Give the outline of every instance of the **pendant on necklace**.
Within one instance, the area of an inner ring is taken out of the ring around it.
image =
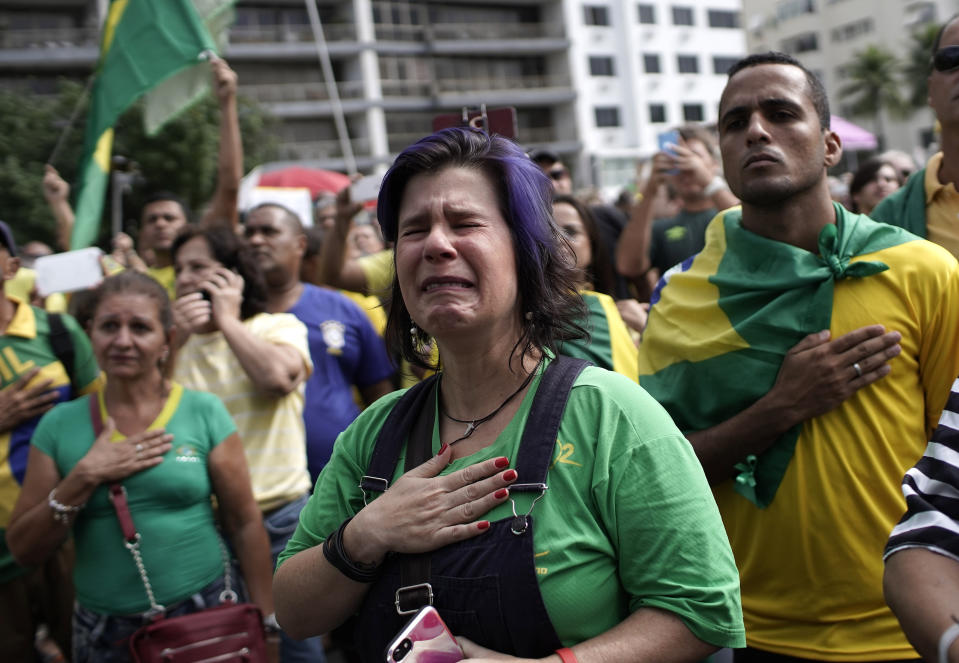
[[[475,421],[470,421],[467,425],[463,435],[463,437],[469,437],[476,428]]]

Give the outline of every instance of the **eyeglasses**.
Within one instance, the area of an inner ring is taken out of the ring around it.
[[[937,51],[933,58],[933,66],[937,72],[947,72],[959,68],[959,45],[954,45],[945,47]]]
[[[555,167],[557,168],[550,169],[547,173],[550,178],[555,181],[568,177],[568,171],[563,167]]]

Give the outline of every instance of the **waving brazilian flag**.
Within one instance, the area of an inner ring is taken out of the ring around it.
[[[156,85],[185,68],[196,64],[202,52],[214,49],[214,42],[201,22],[191,0],[112,0],[103,29],[100,52],[88,115],[75,222],[71,240],[71,250],[92,245],[98,233],[109,172],[113,138],[113,127],[118,117],[137,99]]]
[[[861,256],[917,239],[906,231],[850,212],[835,203],[836,223],[825,226],[818,237],[818,254],[744,230],[740,207],[721,212],[707,227],[704,250],[666,273],[653,298],[649,320],[640,346],[639,367],[641,385],[662,403],[682,431],[699,431],[717,425],[750,406],[772,388],[786,352],[807,335],[830,328],[835,281],[845,278],[863,278],[889,269],[883,262],[856,259]],[[793,427],[757,457],[746,457],[737,467],[735,490],[760,507],[769,506],[793,456],[801,426]]]

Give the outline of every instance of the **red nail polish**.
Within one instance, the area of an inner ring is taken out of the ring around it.
[[[504,457],[500,457],[495,459],[494,464],[496,468],[504,468],[508,466],[509,462],[508,458]]]
[[[518,475],[515,470],[511,469],[503,473],[503,479],[506,481],[512,481],[516,479]]]
[[[480,521],[476,523],[477,528],[480,530],[487,530],[490,526],[490,525],[489,521],[483,520],[485,521]]]
[[[437,456],[441,455],[446,451],[449,446],[448,444],[444,442],[437,453]]]
[[[509,492],[506,488],[503,488],[498,490],[494,493],[494,497],[497,499],[502,499],[508,496]]]

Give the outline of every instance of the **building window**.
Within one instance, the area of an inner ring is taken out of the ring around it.
[[[814,32],[807,32],[788,39],[781,42],[781,50],[789,54],[795,54],[818,50],[818,33]]]
[[[677,55],[678,71],[681,74],[694,74],[699,72],[698,59],[697,55]]]
[[[714,28],[740,28],[739,12],[735,11],[719,10],[712,10],[711,8],[708,12],[708,26]]]
[[[694,25],[693,16],[693,7],[673,6],[672,11],[673,25],[690,26]]]
[[[779,21],[785,21],[797,16],[816,13],[815,0],[781,0],[777,6],[776,15]],[[834,3],[830,0],[830,4]]]
[[[609,12],[608,7],[595,5],[586,5],[584,8],[584,21],[586,25],[599,26],[606,26],[610,25]]]
[[[620,127],[619,107],[598,107],[594,109],[596,126],[599,127]]]
[[[612,57],[600,56],[589,56],[589,62],[590,74],[593,76],[614,76],[614,66]]]
[[[667,120],[666,115],[666,108],[664,104],[654,103],[649,104],[649,118],[650,123],[666,123]]]
[[[718,56],[713,56],[713,68],[715,74],[723,75],[727,73],[732,66],[738,62],[740,58],[736,57]]]
[[[703,122],[704,120],[703,104],[683,104],[683,116],[685,122]]]
[[[638,6],[638,15],[640,24],[656,24],[655,15],[655,7],[650,4],[639,3]]]
[[[646,73],[661,73],[660,55],[656,54],[647,54],[642,55],[645,74]]]
[[[830,34],[832,42],[842,42],[873,32],[874,28],[874,21],[870,16],[862,19],[845,24],[831,30]]]

